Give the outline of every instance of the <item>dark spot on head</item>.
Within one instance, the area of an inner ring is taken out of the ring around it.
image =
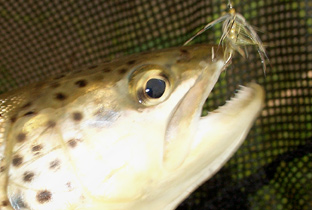
[[[23,115],[26,116],[34,115],[36,113],[34,111],[30,111],[26,113]]]
[[[12,160],[12,162],[13,166],[17,167],[21,165],[23,161],[23,157],[19,156],[20,155],[15,155]]]
[[[17,141],[19,142],[23,142],[26,138],[26,134],[22,132],[18,134],[17,137]]]
[[[89,69],[93,69],[97,68],[98,65],[93,65],[89,67],[87,68]]]
[[[9,205],[9,201],[7,200],[5,200],[1,202],[1,205],[4,206],[8,206]]]
[[[31,182],[33,180],[34,174],[35,173],[27,171],[23,174],[23,178],[24,182]]]
[[[181,49],[180,52],[180,54],[178,58],[177,59],[177,63],[186,62],[190,61],[191,57],[191,55],[187,50],[183,49]]]
[[[22,109],[27,108],[31,106],[31,102],[29,102],[27,103],[20,108],[24,108]]]
[[[118,70],[119,74],[125,74],[127,71],[127,69],[123,68]]]
[[[47,123],[47,127],[50,128],[52,128],[56,126],[56,122],[52,120],[49,120]]]
[[[56,88],[60,86],[60,83],[56,82],[54,82],[50,84],[51,89],[52,88]]]
[[[86,86],[87,85],[87,81],[83,79],[81,80],[79,80],[75,82],[75,86],[76,85],[81,88]]]
[[[3,173],[1,172],[5,171],[6,167],[5,166],[1,166],[0,169],[0,173]]]
[[[59,75],[53,78],[56,79],[54,80],[60,79],[66,76],[64,74],[60,74],[62,75]]]
[[[15,115],[10,118],[11,123],[12,123],[16,122],[17,118],[17,116]]]
[[[68,141],[68,145],[72,148],[75,148],[77,145],[77,140],[76,139],[72,139]]]
[[[78,112],[74,112],[72,115],[74,121],[78,121],[82,120],[83,116],[82,113]]]
[[[50,169],[59,169],[60,167],[60,161],[57,159],[51,162],[50,163]]]
[[[111,69],[107,68],[104,68],[103,71],[104,73],[108,73],[111,72]]]
[[[66,185],[68,189],[72,190],[73,188],[71,182],[67,182]]]
[[[42,146],[40,145],[36,145],[32,147],[32,152],[36,154],[35,155],[39,154],[39,152],[42,148]]]
[[[180,53],[183,54],[189,54],[189,52],[185,49],[180,49]]]
[[[130,60],[126,63],[129,65],[133,65],[136,61],[137,60]]]
[[[50,191],[46,190],[42,190],[43,191],[39,191],[37,194],[36,198],[38,202],[42,204],[43,203],[45,203],[50,201],[52,197],[52,193]]]
[[[62,93],[56,93],[55,98],[58,100],[62,101],[66,99],[67,98],[66,95],[65,95]]]

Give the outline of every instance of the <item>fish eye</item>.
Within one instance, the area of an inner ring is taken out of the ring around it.
[[[161,66],[156,65],[152,65],[144,65],[138,68],[130,75],[129,80],[129,84],[130,88],[129,89],[134,97],[136,101],[145,106],[150,106],[158,104],[162,102],[169,96],[171,89],[171,84],[169,76],[169,71],[165,68]]]
[[[164,94],[166,87],[166,82],[164,80],[160,79],[153,78],[149,80],[148,80],[146,84],[145,91],[146,95],[150,97],[151,98],[155,98],[155,99],[159,98]]]

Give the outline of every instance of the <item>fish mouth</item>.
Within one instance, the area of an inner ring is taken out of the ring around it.
[[[194,150],[205,141],[208,142],[207,138],[215,137],[213,139],[220,139],[224,136],[228,136],[229,140],[224,140],[230,143],[235,141],[230,139],[238,138],[242,139],[237,143],[237,147],[233,150],[233,154],[243,141],[242,137],[246,136],[254,121],[261,111],[264,105],[265,94],[263,88],[259,85],[255,83],[250,83],[245,86],[239,86],[239,88],[235,95],[222,106],[211,112],[206,116],[200,117],[196,135],[195,141],[193,141],[191,149]],[[221,148],[225,148],[224,144]]]
[[[204,70],[184,96],[176,106],[171,117],[166,130],[164,154],[164,167],[168,170],[174,170],[184,164],[194,152],[203,142],[208,141],[216,136],[225,132],[237,131],[240,136],[246,136],[254,120],[260,111],[263,105],[264,95],[263,89],[258,85],[253,83],[244,88],[243,85],[233,99],[227,102],[222,106],[205,116],[201,117],[203,106],[211,91],[215,85],[221,73],[225,68],[224,63],[220,62],[223,68],[218,65],[214,66],[214,70],[208,70]],[[230,147],[229,142],[232,142],[230,135],[228,143],[221,147],[221,150],[225,150]],[[231,152],[225,156],[230,156],[237,150],[238,146],[231,149]],[[239,145],[244,141],[241,137],[237,144]],[[232,127],[227,126],[233,121]],[[243,115],[246,111],[250,114]],[[239,120],[243,121],[240,126]],[[215,127],[217,124],[222,127]],[[216,129],[211,131],[211,127]],[[207,133],[208,129],[212,133]],[[237,140],[232,141],[237,143]]]
[[[223,61],[214,62],[211,64],[203,61],[199,65],[204,67],[196,79],[176,105],[172,112],[167,128],[165,136],[164,157],[164,167],[170,170],[174,170],[182,164],[190,150],[190,147],[194,138],[198,125],[202,111],[203,106],[205,102],[216,83],[221,73],[226,67]],[[181,86],[187,86],[182,84]]]
[[[232,99],[228,101],[224,105],[202,117],[198,116],[193,138],[188,148],[187,154],[184,158],[182,163],[178,167],[174,168],[174,173],[170,173],[170,176],[164,184],[164,188],[170,189],[169,182],[171,186],[179,186],[179,192],[173,190],[164,195],[164,199],[168,199],[168,204],[165,209],[173,209],[185,198],[200,185],[215,174],[228,160],[236,151],[243,142],[254,122],[264,105],[264,90],[260,85],[253,83],[249,83],[246,87],[242,86]],[[177,165],[168,165],[172,167]]]

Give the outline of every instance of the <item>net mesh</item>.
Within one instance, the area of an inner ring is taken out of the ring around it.
[[[196,209],[312,209],[312,71],[312,1],[304,0],[290,1],[282,0],[231,1],[237,12],[241,13],[251,25],[256,26],[260,36],[267,49],[271,64],[264,77],[261,61],[256,50],[250,47],[248,60],[237,56],[225,74],[223,74],[206,104],[204,113],[221,105],[232,95],[239,85],[254,81],[262,85],[266,91],[266,106],[252,129],[243,145],[218,174],[204,184],[179,206],[177,210]],[[83,0],[71,1],[50,0],[34,1],[21,1],[7,0],[0,2],[0,92],[4,92],[48,77],[52,75],[70,71],[78,67],[89,65],[125,55],[157,48],[166,48],[181,45],[196,32],[209,22],[223,15],[227,8],[227,1],[207,0],[203,1],[195,0],[134,0],[126,1],[122,0],[94,1]],[[221,35],[221,25],[217,25],[193,41],[197,43],[217,43]]]

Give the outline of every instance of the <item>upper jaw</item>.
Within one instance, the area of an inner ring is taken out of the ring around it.
[[[168,123],[165,136],[164,159],[164,167],[168,170],[173,170],[180,166],[188,155],[190,147],[193,141],[198,125],[203,105],[206,99],[210,93],[218,79],[220,74],[224,68],[224,62],[221,60],[217,62],[207,63],[203,61],[200,65],[202,66],[202,70],[193,84],[186,92],[176,105],[171,114],[171,117]]]
[[[213,139],[223,139],[228,144],[222,145],[220,141],[214,143],[216,143],[215,147],[225,149],[230,143],[235,141],[234,138],[240,139],[241,143],[244,139],[252,125],[257,116],[258,116],[264,105],[264,101],[265,95],[263,88],[259,85],[254,83],[249,83],[246,87],[241,85],[239,90],[233,98],[217,109],[209,113],[206,117],[201,117],[196,135],[195,140],[192,145],[192,150],[198,150],[198,148],[204,145],[207,146],[206,143],[210,143],[214,141]]]

